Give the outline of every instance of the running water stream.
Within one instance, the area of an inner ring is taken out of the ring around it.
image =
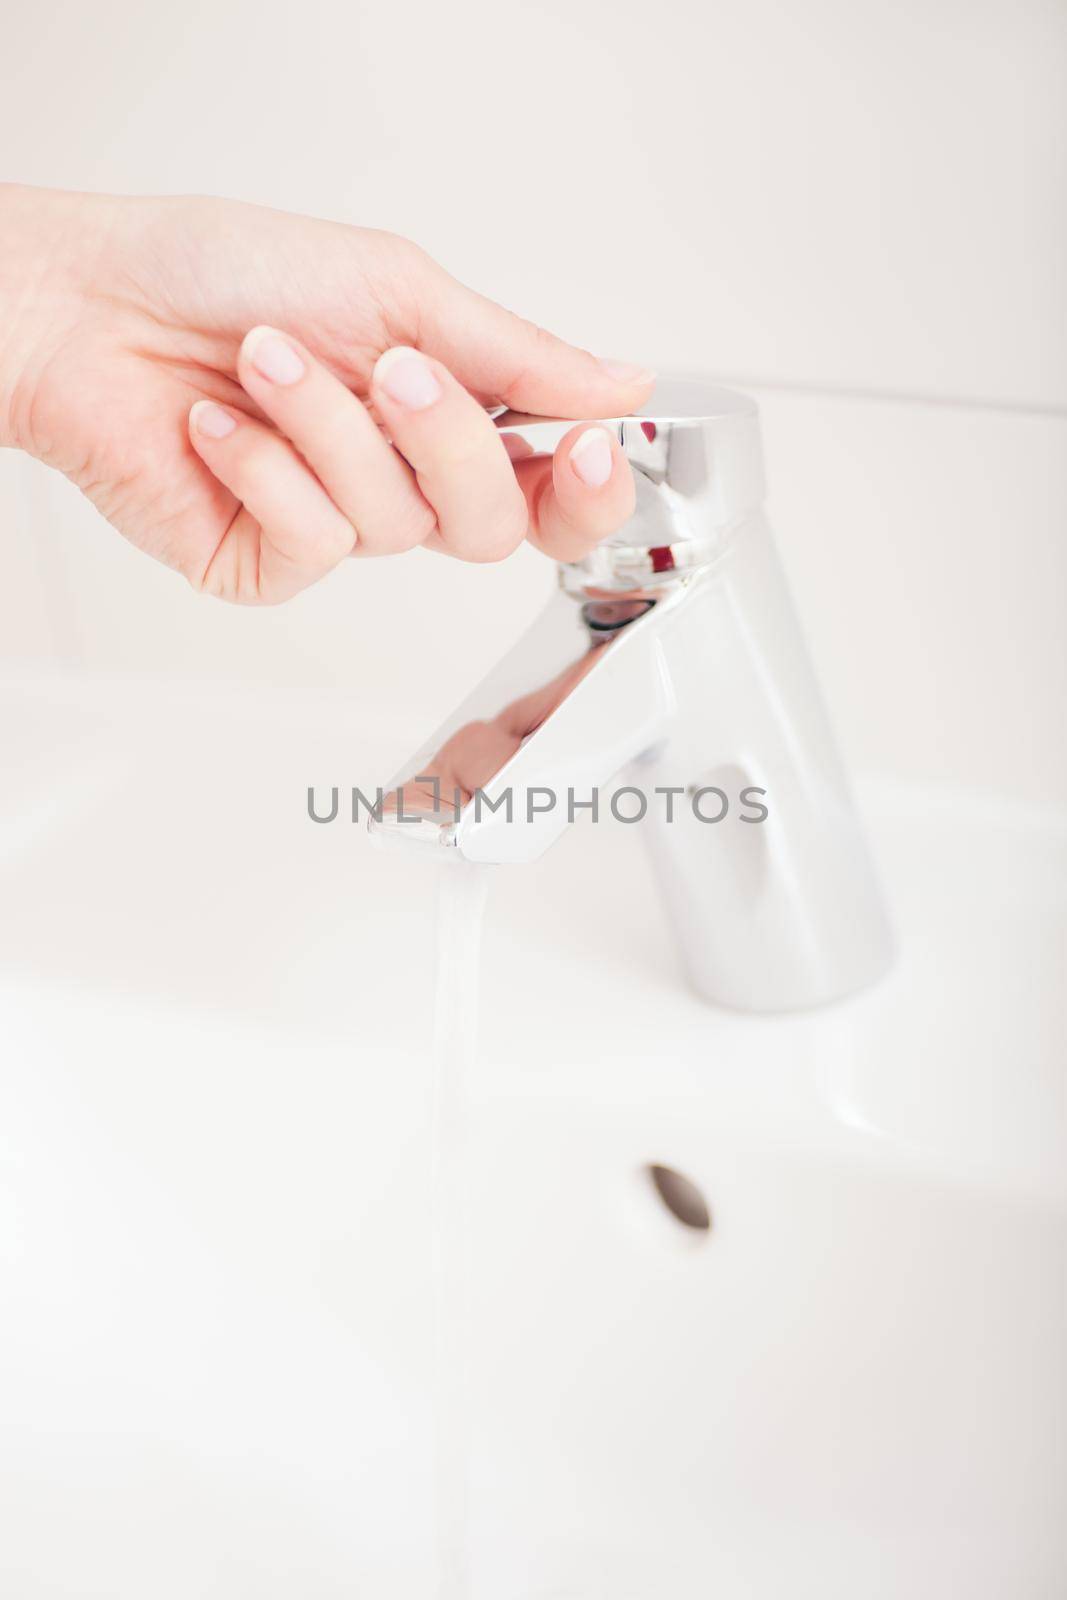
[[[468,1089],[477,1046],[480,951],[488,869],[451,861],[443,869],[438,890],[437,967],[431,1113],[430,1216],[433,1290],[433,1371],[436,1600],[469,1600],[469,1292]]]

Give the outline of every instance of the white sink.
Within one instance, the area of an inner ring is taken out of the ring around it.
[[[482,1046],[470,1106],[470,1600],[890,1600],[1048,1600],[1067,1591],[1064,1491],[1067,1170],[1063,1070],[1067,832],[1059,819],[965,796],[867,784],[861,789],[902,939],[898,970],[876,990],[823,1013],[769,1019],[710,1011],[682,988],[635,827],[577,826],[537,868],[497,870],[491,886],[483,965]],[[8,684],[0,699],[8,781],[0,803],[0,1522],[0,1591],[16,1600],[340,1600],[426,1600],[434,1593],[428,1105],[437,866],[374,850],[360,827],[312,825],[304,808],[308,783],[373,785],[409,746],[412,730],[374,729],[354,698],[254,700],[45,681]],[[647,1175],[652,1162],[684,1174],[705,1197],[712,1227],[688,1229],[669,1212]]]

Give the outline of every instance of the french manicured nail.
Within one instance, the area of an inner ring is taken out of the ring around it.
[[[305,362],[288,341],[273,329],[268,327],[256,327],[244,339],[243,350],[246,357],[259,374],[269,381],[280,386],[292,385],[302,378],[306,371]]]
[[[608,435],[603,428],[594,427],[584,431],[571,448],[569,455],[571,465],[578,478],[588,487],[598,488],[606,484],[611,475],[613,464],[613,457]]]
[[[395,402],[408,410],[421,411],[433,405],[441,396],[442,388],[431,367],[421,353],[408,347],[395,347],[383,353],[377,361],[372,379]]]
[[[236,419],[225,409],[211,401],[199,401],[192,406],[190,413],[190,419],[196,432],[207,438],[218,440],[226,437],[236,429]]]
[[[626,384],[648,383],[654,379],[655,374],[651,369],[637,365],[609,359],[600,359],[600,365],[605,374],[614,381]]]

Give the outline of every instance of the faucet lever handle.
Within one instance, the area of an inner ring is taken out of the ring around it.
[[[637,414],[594,419],[613,429],[634,470],[637,503],[632,518],[585,559],[568,570],[586,583],[621,591],[658,583],[666,576],[706,566],[716,557],[731,529],[762,506],[764,487],[757,407],[747,396],[688,379],[660,381],[645,407]],[[499,429],[526,441],[537,453],[550,453],[578,419],[546,418],[506,411],[496,419]]]

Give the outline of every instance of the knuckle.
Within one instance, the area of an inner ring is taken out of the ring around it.
[[[528,517],[524,501],[521,505],[512,504],[504,508],[486,522],[485,528],[479,536],[469,540],[470,553],[464,558],[477,563],[492,563],[504,560],[522,543],[528,530]]]
[[[438,519],[432,507],[424,502],[411,510],[407,516],[400,519],[394,530],[394,538],[401,540],[405,546],[416,546],[425,543],[438,528]]]
[[[355,554],[375,554],[400,553],[425,544],[438,529],[438,519],[433,507],[419,497],[411,496],[409,503],[365,507],[362,514],[358,511],[353,512],[351,519],[356,530]]]
[[[514,497],[500,520],[500,541],[513,550],[525,539],[529,525],[529,511],[524,497],[520,493]]]
[[[516,315],[515,320],[517,336],[515,342],[516,356],[511,365],[507,383],[503,387],[500,398],[509,403],[513,403],[526,384],[532,373],[542,369],[558,349],[558,341],[548,330],[537,323]]]

